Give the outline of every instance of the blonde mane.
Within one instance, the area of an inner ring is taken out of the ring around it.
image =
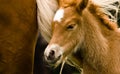
[[[118,18],[117,19],[119,9],[119,5],[116,4],[117,2],[119,4],[119,0],[110,0],[112,1],[108,0],[106,0],[102,1],[104,0],[100,0],[94,1],[96,0],[91,0],[90,4],[89,4],[88,8],[91,13],[96,13],[94,15],[100,19],[106,27],[112,30],[116,30],[117,32],[118,28],[117,22]],[[114,14],[110,11],[115,11],[115,13]]]
[[[40,32],[46,41],[49,42],[49,41],[51,37],[51,23],[55,13],[58,7],[58,5],[57,0],[36,0],[37,2],[37,13],[38,23],[40,31]]]
[[[52,35],[51,30],[51,23],[53,19],[55,13],[58,7],[58,5],[57,0],[36,0],[37,2],[37,11],[38,23],[40,31],[40,32],[47,42],[49,42],[51,38],[51,33]],[[118,15],[118,11],[120,11],[119,7],[120,9],[120,1],[120,0],[89,0],[93,2],[91,3],[93,3],[98,6],[99,6],[99,7],[105,15],[107,15],[111,18],[108,20],[110,20],[116,23],[118,19],[117,17]],[[114,10],[115,11],[115,15],[111,15],[113,14],[109,11],[112,10]],[[115,3],[118,2],[119,4],[119,5],[114,5],[114,3]]]
[[[93,3],[99,6],[104,13],[109,16],[111,21],[116,22],[117,22],[118,18],[117,19],[118,13],[118,12],[120,9],[119,10],[120,4],[120,0],[92,0]],[[115,11],[115,15],[114,15],[109,11],[114,10]],[[115,5],[115,3],[119,3],[119,5]]]

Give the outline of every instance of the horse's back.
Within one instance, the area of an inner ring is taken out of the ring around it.
[[[35,0],[9,0],[11,1],[5,0],[0,0],[0,74],[32,74],[33,60],[34,53],[34,49],[36,41],[37,33],[38,29],[37,31],[36,14],[36,5]]]

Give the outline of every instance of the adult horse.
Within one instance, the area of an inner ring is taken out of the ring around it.
[[[57,12],[56,13],[51,26],[52,30],[52,37],[49,44],[46,49],[44,54],[45,56],[46,61],[51,65],[53,66],[57,66],[61,63],[67,62],[71,65],[75,66],[78,69],[83,69],[83,73],[86,74],[120,74],[120,45],[119,47],[120,41],[120,33],[118,29],[117,24],[109,20],[108,16],[104,13],[107,13],[98,5],[105,4],[100,2],[102,2],[102,0],[58,0],[59,6],[59,8]],[[105,0],[108,3],[104,3],[106,4],[109,4],[110,0]]]
[[[38,32],[36,14],[36,1],[34,0],[9,0],[11,1],[5,0],[0,0],[0,74],[32,74],[33,70],[33,65],[34,49],[36,44],[37,34]]]
[[[9,0],[11,1],[4,0],[0,0],[0,74],[33,74],[33,69],[34,55],[35,47],[38,35],[37,36],[38,32],[37,15],[37,9],[36,0]],[[45,19],[46,22],[50,20],[49,18],[51,17],[52,20],[53,14],[56,11],[52,8],[54,8],[53,4],[54,5],[52,0],[38,0],[42,2],[39,2],[37,1],[38,4],[42,5],[40,8],[41,11],[47,14],[49,14],[45,16],[50,17]],[[51,11],[47,12],[45,11],[49,9]],[[41,18],[43,17],[44,19],[44,16],[40,16]],[[41,15],[43,14],[41,13],[40,13]]]

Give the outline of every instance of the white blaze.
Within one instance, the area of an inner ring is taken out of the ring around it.
[[[54,17],[53,21],[56,21],[61,22],[61,20],[64,16],[64,9],[60,8],[56,13]]]

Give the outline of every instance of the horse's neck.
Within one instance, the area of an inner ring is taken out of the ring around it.
[[[81,52],[83,55],[82,54],[83,58],[84,60],[85,58],[85,61],[89,62],[90,65],[96,65],[92,67],[100,66],[104,66],[101,64],[103,64],[103,60],[104,61],[104,65],[108,64],[105,62],[107,59],[106,59],[108,56],[108,50],[109,52],[108,47],[108,45],[107,40],[102,33],[102,30],[100,26],[101,24],[98,19],[95,18],[91,13],[86,10],[85,10],[83,14],[84,28],[85,33],[86,33],[84,37],[84,41],[81,47]]]
[[[87,11],[83,12],[87,14],[82,14],[84,15],[83,19],[84,23],[85,37],[84,41],[86,42],[82,43],[86,45],[84,46],[91,48],[91,50],[92,50],[96,49],[94,50],[99,51],[100,50],[105,52],[106,51],[107,53],[107,47],[108,47],[107,43],[107,39],[105,35],[104,34],[106,33],[102,33],[107,29],[105,28],[104,30],[104,27],[103,27],[101,22],[98,20],[100,19],[98,19],[92,15],[92,14]],[[88,18],[89,17],[91,18]]]

